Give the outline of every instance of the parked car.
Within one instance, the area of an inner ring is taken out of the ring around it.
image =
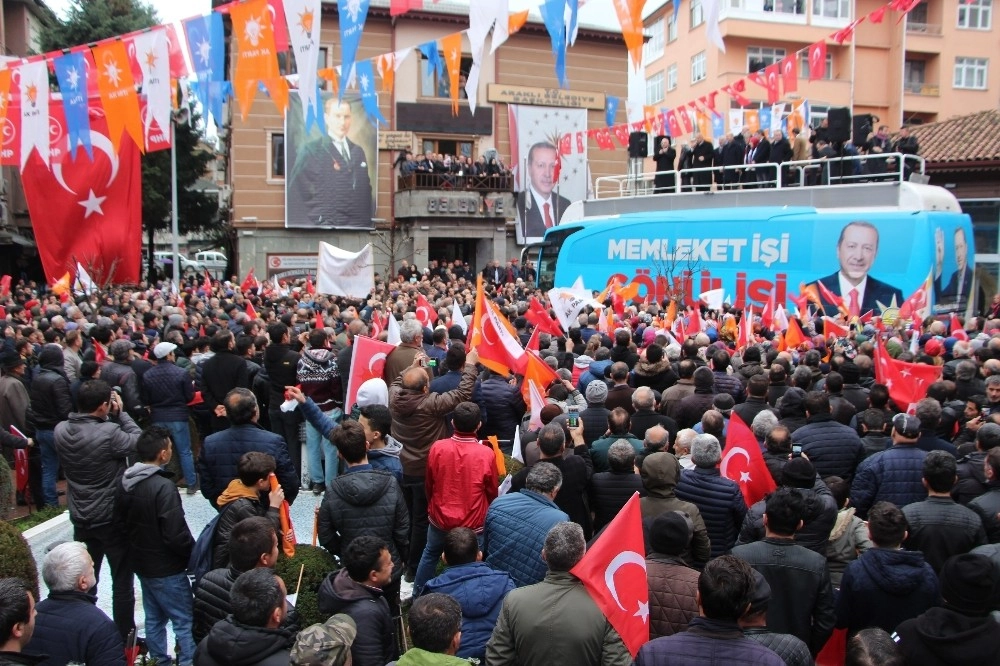
[[[195,261],[203,266],[209,271],[213,278],[222,279],[226,270],[228,263],[228,259],[224,253],[217,251],[203,251],[195,254]]]
[[[167,276],[172,275],[173,252],[168,251],[158,251],[154,253],[154,260]],[[184,254],[178,254],[181,269],[184,274],[195,273],[201,273],[206,269],[205,265],[195,260],[189,260]]]

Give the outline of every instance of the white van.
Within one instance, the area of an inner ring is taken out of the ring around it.
[[[203,251],[195,254],[195,261],[209,271],[213,278],[222,279],[228,263],[226,255],[221,252],[215,251]]]

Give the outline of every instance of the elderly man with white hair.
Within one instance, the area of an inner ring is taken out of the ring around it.
[[[42,566],[42,577],[49,590],[48,597],[36,605],[37,616],[33,637],[24,650],[25,654],[48,655],[47,663],[56,664],[79,663],[109,665],[125,665],[123,641],[114,623],[96,604],[97,597],[92,591],[96,584],[94,564],[84,543],[73,541],[59,544],[47,554]]]
[[[728,553],[736,543],[747,509],[740,487],[737,483],[721,475],[718,466],[721,459],[721,447],[717,438],[707,433],[694,438],[691,447],[691,458],[695,465],[694,469],[684,470],[676,487],[676,494],[678,498],[695,504],[701,513],[707,529],[711,544],[712,558]]]
[[[691,459],[691,446],[694,440],[699,435],[696,431],[690,428],[679,430],[676,436],[674,446],[674,454],[677,458],[683,470],[690,470],[695,468],[695,464]]]

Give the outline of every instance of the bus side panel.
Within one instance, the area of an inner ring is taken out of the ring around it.
[[[842,266],[858,280],[866,276],[870,295],[886,297],[874,310],[877,315],[896,295],[897,307],[933,273],[942,292],[960,263],[963,239],[972,239],[971,220],[964,214],[931,212],[823,213],[801,213],[777,216],[761,221],[713,219],[712,211],[693,211],[685,222],[618,219],[615,224],[593,224],[567,237],[556,264],[556,286],[569,286],[581,275],[587,288],[599,290],[613,280],[638,285],[637,303],[650,298],[659,301],[673,297],[693,305],[701,292],[722,288],[729,302],[736,308],[765,306],[773,290],[777,302],[789,307],[789,295],[797,295],[803,286],[821,281],[839,296],[839,274]],[[973,266],[973,247],[965,242],[966,265]]]

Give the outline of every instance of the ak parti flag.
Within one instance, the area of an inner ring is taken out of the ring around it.
[[[289,557],[295,557],[296,542],[296,538],[290,515],[290,506],[287,500],[283,500],[279,510],[279,518],[281,529],[281,535],[282,549],[285,555]],[[271,472],[269,479],[271,491],[276,490],[280,485],[275,474]]]
[[[750,506],[762,499],[776,487],[764,460],[758,443],[750,428],[737,414],[733,413],[730,418],[726,439],[726,445],[720,465],[721,475],[737,483],[743,494],[746,504]]]
[[[639,495],[636,491],[570,572],[581,581],[595,602],[621,637],[634,658],[642,645],[649,641],[649,591],[646,572],[645,551]]]
[[[364,336],[356,336],[354,340],[350,371],[345,403],[345,412],[349,414],[356,401],[357,393],[361,385],[366,381],[373,378],[382,378],[386,357],[394,349],[395,345]]]
[[[75,272],[78,264],[83,265],[97,284],[137,283],[139,279],[142,224],[142,189],[139,147],[141,143],[141,124],[138,143],[126,140],[115,150],[108,134],[108,120],[96,105],[90,109],[90,125],[94,138],[94,162],[84,159],[74,161],[69,150],[52,159],[52,171],[36,153],[32,155],[22,173],[22,180],[29,211],[35,219],[45,219],[45,224],[35,224],[35,236],[47,281],[51,283],[70,271]]]
[[[801,343],[807,340],[807,337],[796,319],[790,319],[788,325],[784,340],[786,345],[790,349],[798,347]]]
[[[530,350],[525,351],[525,368],[523,372],[524,379],[521,388],[522,397],[527,405],[531,405],[531,383],[543,395],[550,384],[558,378],[556,372],[542,360],[537,352]]]
[[[123,131],[127,133],[142,151],[145,143],[138,97],[128,55],[124,43],[117,40],[94,46],[92,50],[94,60],[98,70],[98,86],[108,128],[107,134],[115,151],[119,152]]]
[[[259,83],[264,83],[280,113],[284,115],[288,102],[288,87],[279,70],[275,44],[272,16],[267,0],[250,0],[246,2],[230,4],[230,14],[237,45],[236,64],[233,82],[235,96],[239,104],[242,118],[246,120]]]

